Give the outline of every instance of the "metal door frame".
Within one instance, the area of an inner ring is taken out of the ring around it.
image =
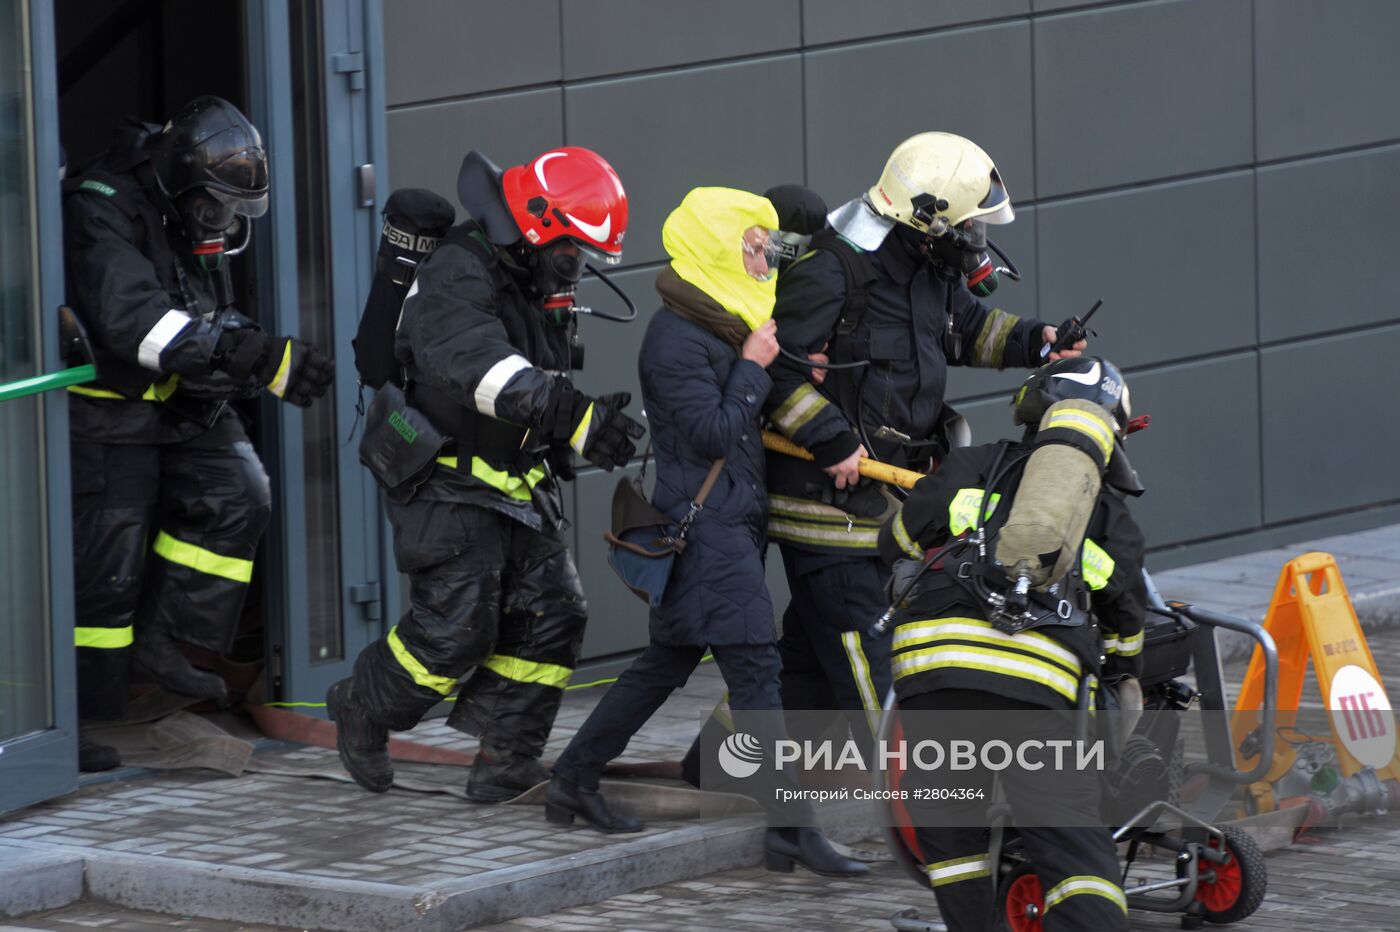
[[[264,460],[274,478],[274,515],[265,546],[269,618],[269,699],[308,704],[313,712],[331,683],[348,673],[359,651],[383,633],[387,606],[397,604],[397,576],[387,569],[386,527],[375,484],[359,463],[354,444],[344,442],[356,417],[357,388],[351,342],[369,286],[383,194],[377,187],[366,204],[361,203],[356,166],[367,163],[384,179],[386,149],[380,0],[328,0],[320,7],[323,59],[321,63],[331,277],[329,281],[335,333],[337,458],[344,658],[335,662],[312,662],[302,620],[308,616],[306,576],[302,414],[294,407],[267,398],[261,411],[272,428],[264,434]],[[286,334],[298,334],[298,273],[293,112],[290,94],[293,55],[289,25],[290,0],[249,0],[247,7],[251,109],[265,125],[272,193],[266,226],[270,243],[255,256],[263,318],[270,330]]]
[[[77,728],[68,417],[63,392],[40,396],[44,434],[48,608],[50,627],[49,671],[51,675],[52,727],[42,731],[0,745],[0,813],[70,792],[77,787]],[[55,166],[55,171],[35,171],[35,228],[38,232],[36,295],[40,311],[41,369],[48,371],[59,369],[56,308],[62,303],[63,279],[60,187],[56,167],[59,163],[57,97],[57,53],[52,4],[44,0],[19,0],[27,14],[33,115],[32,142],[36,166]]]

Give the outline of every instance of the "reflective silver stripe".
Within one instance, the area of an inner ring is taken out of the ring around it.
[[[926,870],[930,882],[935,887],[955,882],[990,876],[990,859],[985,855],[973,855],[973,856],[937,862],[929,865]]]
[[[996,646],[1001,645],[1037,654],[1077,671],[1081,666],[1077,655],[1049,637],[1034,631],[1009,634],[998,630],[988,622],[972,619],[949,618],[905,623],[897,626],[891,648],[897,652],[907,647],[944,640],[963,639]]]
[[[976,367],[996,368],[1003,365],[1004,348],[1010,334],[1021,319],[1017,316],[995,308],[990,311],[973,349],[971,364]]]
[[[1069,877],[1052,887],[1045,895],[1045,910],[1047,911],[1070,896],[1080,894],[1093,894],[1109,899],[1127,914],[1127,908],[1125,896],[1122,890],[1117,884],[1107,880],[1089,875],[1078,875]]]
[[[525,358],[517,354],[509,356],[499,361],[489,369],[479,382],[474,393],[474,401],[479,412],[491,417],[497,417],[495,404],[498,397],[512,377],[524,369],[532,368],[532,364]]]
[[[144,337],[139,345],[137,357],[140,365],[145,368],[156,371],[161,371],[160,356],[163,351],[192,320],[192,316],[183,310],[171,309],[163,315]]]
[[[915,559],[921,559],[926,552],[916,544],[908,533],[902,518],[902,506],[895,516],[891,526],[895,541],[906,554]]]
[[[859,525],[853,525],[850,529],[834,527],[824,528],[787,522],[770,517],[769,531],[771,538],[798,542],[805,542],[840,547],[849,547],[865,549],[874,548],[878,541],[878,527],[863,528]]]
[[[797,388],[775,411],[772,417],[774,424],[786,435],[790,437],[817,415],[821,409],[830,404],[812,386],[804,383]]]
[[[1116,637],[1105,637],[1103,641],[1104,654],[1114,654],[1118,652],[1119,643]]]
[[[847,631],[842,633],[842,641],[851,667],[853,679],[865,710],[872,733],[878,736],[882,705],[876,695],[868,661],[864,652],[860,634],[856,631]]]
[[[833,523],[846,523],[850,520],[861,520],[838,508],[809,500],[775,494],[769,496],[771,514],[795,518],[800,520],[808,518]],[[869,519],[863,519],[868,523]]]
[[[1120,656],[1134,656],[1142,652],[1144,641],[1144,636],[1141,631],[1135,634],[1121,637],[1118,642],[1118,652]]]

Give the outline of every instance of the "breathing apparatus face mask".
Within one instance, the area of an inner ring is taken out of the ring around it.
[[[741,241],[742,262],[746,273],[755,280],[761,282],[771,281],[778,273],[780,263],[784,257],[784,244],[783,235],[781,231],[754,225],[744,232]]]
[[[244,217],[240,216],[239,205],[212,189],[196,188],[175,198],[174,206],[200,266],[207,271],[218,270],[226,256],[237,255],[245,249],[251,234],[251,226]],[[239,245],[229,249],[228,240],[240,237]]]
[[[965,278],[969,289],[974,295],[985,298],[995,292],[999,284],[998,270],[989,253],[985,224],[975,219],[966,221],[958,227],[951,227],[940,235],[923,235],[920,248],[927,260],[947,276]]]
[[[526,247],[524,257],[530,290],[543,299],[543,308],[548,319],[553,325],[562,327],[568,324],[574,307],[576,287],[584,271],[586,258],[592,254],[571,240],[561,239],[540,248]]]

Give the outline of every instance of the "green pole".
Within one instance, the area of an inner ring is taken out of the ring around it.
[[[88,364],[13,382],[0,384],[0,402],[93,381],[96,377],[95,366]]]

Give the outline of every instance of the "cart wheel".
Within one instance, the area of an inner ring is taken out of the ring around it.
[[[1267,870],[1263,854],[1251,837],[1237,828],[1223,828],[1225,848],[1230,858],[1223,864],[1202,861],[1200,867],[1202,871],[1214,868],[1215,880],[1201,879],[1195,897],[1206,909],[1205,920],[1214,924],[1226,924],[1239,921],[1253,914],[1262,902],[1267,889]],[[1213,835],[1208,842],[1210,848],[1218,847],[1219,842]]]
[[[1023,863],[1007,874],[1000,887],[997,903],[995,932],[1043,932],[1044,901],[1043,887],[1040,880],[1030,864]]]

